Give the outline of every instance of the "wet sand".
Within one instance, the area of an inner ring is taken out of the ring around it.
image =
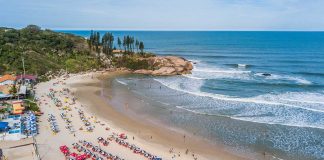
[[[106,102],[112,97],[103,93],[103,87],[107,90],[109,90],[109,82],[114,76],[118,76],[120,74],[110,74],[108,75],[100,75],[99,80],[85,81],[71,84],[70,88],[75,91],[75,95],[81,103],[85,105],[88,110],[98,116],[112,123],[114,126],[126,131],[128,135],[134,136],[136,140],[146,147],[150,148],[152,147],[157,149],[162,155],[169,154],[171,158],[174,153],[178,159],[188,159],[189,156],[193,160],[192,153],[199,159],[246,159],[241,156],[236,155],[225,150],[223,146],[219,145],[212,145],[204,139],[197,137],[183,131],[154,123],[148,119],[143,119],[143,117],[137,116],[123,112],[123,108],[118,110],[111,106]],[[124,103],[127,104],[136,104],[136,103],[130,101]],[[173,153],[168,153],[172,147],[173,149]],[[126,99],[132,100],[132,97],[126,97]],[[129,94],[125,94],[124,96],[129,96]],[[187,149],[188,149],[188,153],[186,154]]]

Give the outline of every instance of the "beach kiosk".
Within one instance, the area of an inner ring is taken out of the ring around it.
[[[12,103],[13,111],[12,109],[12,114],[16,114],[15,115],[19,114],[23,114],[25,107],[23,107],[23,101],[13,101]]]

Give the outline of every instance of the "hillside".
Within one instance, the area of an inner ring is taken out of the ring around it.
[[[49,71],[56,71],[60,69],[66,69],[72,72],[87,70],[93,67],[96,67],[96,63],[94,55],[91,55],[88,48],[87,43],[85,38],[72,35],[54,32],[50,30],[43,30],[39,27],[34,25],[30,25],[25,28],[19,30],[10,28],[0,28],[0,74],[7,73],[19,73],[23,72],[22,58],[24,59],[26,72],[29,73],[41,75]]]
[[[99,32],[92,32],[88,40],[82,37],[70,34],[54,32],[50,30],[43,30],[39,27],[35,25],[30,25],[20,30],[15,29],[0,27],[0,74],[9,73],[19,74],[23,73],[23,63],[24,61],[26,73],[30,74],[43,75],[49,72],[55,72],[63,69],[73,73],[90,70],[95,68],[118,67],[123,67],[134,71],[139,69],[146,74],[151,73],[154,75],[168,75],[185,74],[190,73],[192,66],[187,60],[178,57],[156,57],[151,53],[144,52],[144,43],[131,36],[126,36],[121,40],[119,36],[115,39],[112,33],[106,33],[101,36]],[[113,52],[117,51],[113,41],[116,40],[120,49],[119,52]],[[141,73],[139,70],[135,73]],[[121,49],[121,44],[124,48]]]

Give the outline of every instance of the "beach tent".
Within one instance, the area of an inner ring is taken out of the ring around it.
[[[7,122],[0,122],[0,131],[5,131],[10,127],[8,125],[10,124]]]

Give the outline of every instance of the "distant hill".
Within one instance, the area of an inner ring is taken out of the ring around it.
[[[43,30],[39,27],[35,25],[31,25],[19,30],[10,28],[0,27],[0,74],[9,73],[14,73],[19,74],[23,72],[22,58],[24,60],[26,73],[42,75],[49,71],[56,71],[62,69],[66,69],[70,72],[77,72],[91,69],[92,68],[98,67],[96,61],[95,55],[91,54],[88,48],[87,40],[85,38],[77,36],[71,34],[59,33],[49,30]]]

